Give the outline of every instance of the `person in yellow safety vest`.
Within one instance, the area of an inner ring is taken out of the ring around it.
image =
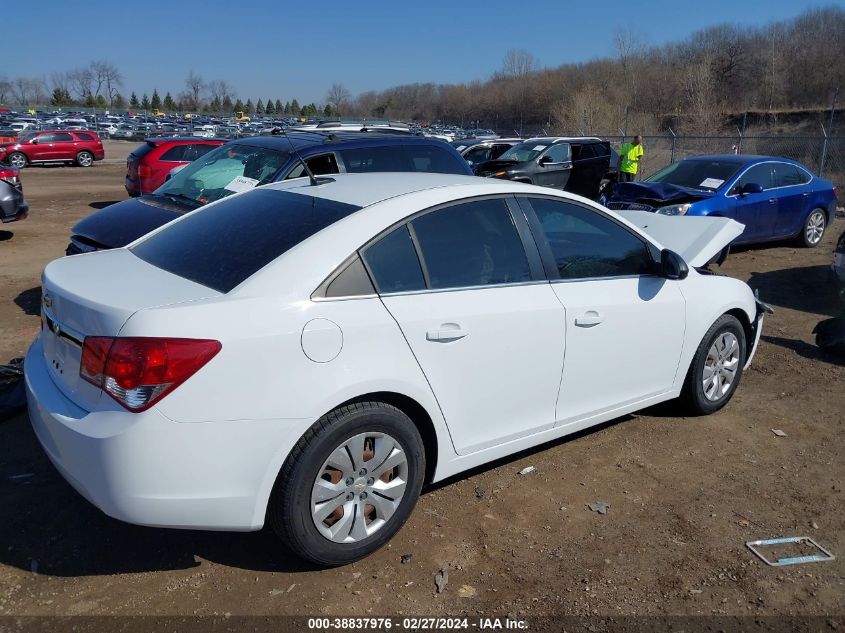
[[[620,146],[619,157],[619,182],[630,182],[634,180],[638,170],[639,163],[644,153],[641,135],[636,135],[633,140],[633,143],[624,143]]]

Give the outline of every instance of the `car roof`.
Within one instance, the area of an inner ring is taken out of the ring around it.
[[[286,134],[278,134],[248,137],[229,141],[230,143],[248,145],[255,147],[289,151],[292,145],[298,150],[329,145],[333,147],[340,146],[359,146],[391,144],[405,146],[409,144],[426,145],[432,145],[439,142],[421,137],[405,134],[399,135],[392,133],[331,130],[288,130]]]
[[[145,138],[144,142],[155,145],[161,145],[167,143],[204,143],[208,144],[216,142],[222,144],[230,141],[232,139],[216,138],[210,138],[190,136],[175,136],[171,137],[155,137]]]
[[[449,174],[421,172],[382,172],[378,173],[336,174],[319,178],[324,184],[310,185],[306,177],[263,185],[262,189],[285,191],[292,191],[300,194],[342,202],[364,208],[391,198],[427,190],[451,186],[470,185],[489,185],[500,186],[505,189],[519,185],[511,181]]]
[[[534,137],[523,140],[525,143],[534,142],[539,143],[541,142],[551,144],[565,141],[570,142],[578,141],[581,142],[587,141],[594,142],[602,142],[602,139],[595,137],[573,137],[561,136],[559,137],[551,136],[545,137]]]
[[[745,165],[760,162],[773,161],[771,160],[786,162],[793,164],[801,164],[792,159],[784,157],[760,155],[742,154],[734,154],[719,154],[695,156],[684,159],[689,161],[696,160],[717,160],[728,163],[735,163],[739,165]]]

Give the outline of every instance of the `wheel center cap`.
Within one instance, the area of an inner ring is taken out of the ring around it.
[[[363,478],[357,480],[353,486],[354,489],[358,492],[362,492],[366,489],[367,485],[367,480]]]

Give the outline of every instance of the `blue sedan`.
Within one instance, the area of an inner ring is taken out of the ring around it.
[[[756,243],[796,237],[807,247],[816,247],[834,218],[836,207],[836,189],[831,182],[815,176],[800,163],[786,158],[730,154],[694,157],[669,165],[644,181],[617,184],[607,206],[615,210],[645,210],[667,215],[727,216],[745,225],[745,230],[734,244]]]

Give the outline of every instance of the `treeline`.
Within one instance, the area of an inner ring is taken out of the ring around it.
[[[352,96],[340,82],[331,85],[322,104],[272,98],[241,101],[228,81],[221,79],[206,81],[192,70],[185,79],[184,90],[177,95],[123,96],[124,77],[111,62],[93,61],[88,67],[50,74],[49,78],[0,79],[0,104],[106,107],[189,112],[231,113],[236,111],[281,116],[348,116],[424,121],[492,127],[500,131],[532,132],[539,129],[578,134],[613,134],[634,129],[647,134],[669,129],[686,133],[712,132],[726,126],[732,115],[750,110],[768,112],[774,119],[779,111],[826,107],[845,82],[845,8],[834,6],[808,10],[792,20],[748,28],[728,24],[704,29],[683,41],[661,46],[652,46],[634,29],[613,33],[614,57],[544,69],[530,51],[508,50],[499,69],[488,79],[459,84],[409,84]]]

